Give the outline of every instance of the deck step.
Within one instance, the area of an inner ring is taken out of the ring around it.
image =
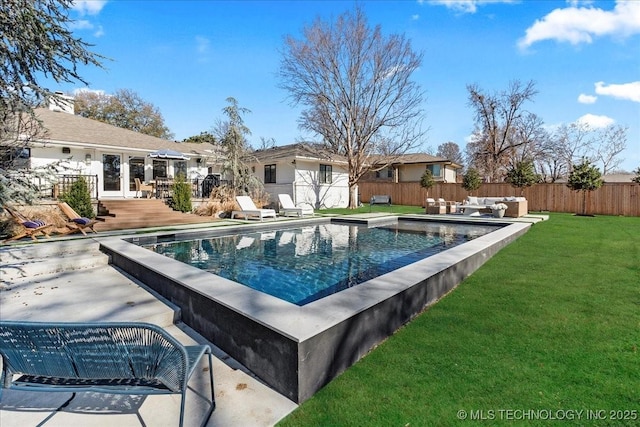
[[[216,221],[218,219],[211,217],[205,217],[189,213],[175,211],[161,200],[153,199],[126,199],[122,200],[118,199],[99,201],[98,214],[99,223],[95,225],[95,229],[99,232],[104,231],[178,225],[204,223]]]

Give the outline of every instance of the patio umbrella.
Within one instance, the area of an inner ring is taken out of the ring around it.
[[[155,151],[149,154],[149,157],[154,158],[166,159],[170,159],[189,160],[189,158],[185,157],[182,153],[174,150],[168,149],[163,149]]]

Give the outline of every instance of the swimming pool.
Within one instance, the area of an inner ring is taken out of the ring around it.
[[[375,227],[334,223],[232,235],[197,240],[164,242],[142,246],[155,252],[300,306],[362,283],[379,276],[441,252],[498,229],[502,225],[476,224],[458,224],[417,221],[396,222]]]
[[[429,219],[419,215],[375,218],[370,217],[310,218],[262,223],[230,225],[194,230],[184,230],[100,239],[101,249],[110,256],[111,263],[180,309],[178,318],[243,365],[274,389],[296,402],[304,401],[426,308],[439,300],[502,248],[529,230],[530,223],[511,223],[507,220],[480,220],[464,219],[463,222],[499,224],[503,227],[444,251],[303,305],[297,305],[149,250],[143,247],[168,242],[204,240],[232,234],[254,236],[254,244],[269,245],[278,245],[283,233],[290,230],[294,224],[310,231],[312,227],[346,223],[350,226],[387,226],[396,222],[402,228],[411,221],[430,223]],[[300,253],[317,244],[317,240],[302,239],[297,248]],[[197,248],[189,249],[190,257],[204,256]],[[248,242],[238,238],[236,244],[242,246]],[[331,251],[336,252],[340,249],[332,243]],[[465,226],[458,218],[455,225]],[[341,238],[349,242],[345,233]]]

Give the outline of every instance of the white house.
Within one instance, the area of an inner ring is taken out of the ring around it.
[[[349,198],[347,162],[345,158],[330,153],[312,144],[299,143],[295,144],[258,150],[253,153],[254,159],[249,163],[252,172],[256,178],[263,182],[265,190],[270,196],[272,205],[277,205],[277,195],[284,193],[289,194],[296,204],[305,203],[312,204],[316,209],[323,208],[347,207]]]
[[[215,147],[210,144],[180,143],[161,139],[72,114],[74,109],[67,106],[60,107],[52,104],[49,108],[36,109],[36,115],[42,122],[46,130],[45,136],[29,143],[29,147],[24,154],[24,166],[31,169],[63,160],[68,169],[65,173],[95,177],[96,189],[94,194],[99,198],[135,198],[135,178],[145,181],[152,181],[161,178],[170,178],[182,174],[189,180],[201,178],[216,171],[217,164]]]

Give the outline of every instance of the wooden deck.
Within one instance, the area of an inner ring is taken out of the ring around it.
[[[173,210],[161,200],[155,199],[114,199],[112,200],[100,200],[98,206],[98,216],[97,218],[100,222],[94,227],[98,231],[106,231],[175,225],[179,225],[201,223],[208,223],[220,221],[218,218],[201,216],[189,213],[184,213]]]

